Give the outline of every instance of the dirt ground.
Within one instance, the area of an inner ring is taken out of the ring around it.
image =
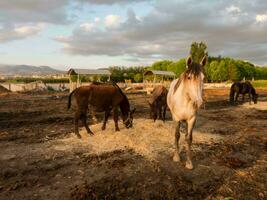
[[[83,128],[81,129],[82,139],[78,139],[73,133],[73,109],[67,111],[67,93],[30,93],[26,94],[14,93],[0,94],[0,199],[71,199],[75,200],[94,199],[216,199],[228,200],[233,199],[267,199],[267,89],[257,90],[260,95],[258,105],[245,103],[234,106],[228,105],[228,89],[209,89],[205,91],[206,106],[200,110],[193,136],[193,156],[194,170],[184,169],[186,155],[182,154],[183,162],[174,164],[172,157],[174,150],[174,131],[175,125],[171,120],[170,112],[167,113],[168,120],[164,123],[160,121],[153,122],[149,119],[148,96],[144,94],[128,94],[131,105],[137,109],[134,121],[134,129],[125,129],[120,121],[120,132],[114,132],[114,123],[110,118],[106,131],[101,131],[101,123],[95,124],[91,126],[96,136],[88,136]]]

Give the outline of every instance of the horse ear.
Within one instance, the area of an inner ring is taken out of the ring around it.
[[[192,58],[193,57],[189,56],[186,61],[186,66],[188,69],[189,65],[190,67],[191,65],[193,61],[192,62]]]
[[[207,60],[207,56],[205,55],[202,59],[200,64],[201,64],[203,68],[206,64]]]

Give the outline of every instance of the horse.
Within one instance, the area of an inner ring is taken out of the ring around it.
[[[166,112],[167,106],[167,95],[168,91],[164,86],[160,85],[154,88],[152,92],[152,97],[149,101],[150,111],[150,117],[155,120],[153,121],[155,122],[159,115],[159,119],[165,121]],[[163,110],[163,115],[162,112],[162,108]]]
[[[68,110],[71,106],[71,101],[72,95],[76,98],[77,107],[74,118],[75,126],[75,133],[79,139],[82,136],[79,134],[78,123],[80,119],[86,129],[88,134],[95,135],[90,129],[87,124],[87,119],[88,103],[92,108],[94,112],[105,112],[104,119],[102,127],[102,130],[105,130],[107,121],[112,110],[113,113],[113,117],[115,125],[115,131],[120,131],[118,124],[118,108],[120,108],[122,115],[122,119],[124,124],[127,129],[132,127],[133,123],[133,115],[136,109],[130,110],[130,105],[127,97],[122,91],[116,83],[94,83],[94,82],[87,86],[82,86],[78,88],[71,92],[68,98]]]
[[[242,94],[242,100],[244,103],[245,94],[248,94],[249,96],[249,104],[251,104],[251,100],[253,100],[254,104],[257,104],[258,94],[257,94],[255,89],[249,81],[244,81],[246,82],[234,82],[231,87],[230,90],[230,103],[233,104],[237,103],[239,95],[240,94]],[[252,98],[251,96],[252,94]]]
[[[198,109],[200,108],[203,102],[202,95],[203,89],[204,72],[203,74],[204,67],[207,61],[207,57],[205,55],[202,59],[200,63],[195,63],[192,59],[190,55],[186,60],[187,69],[181,74],[179,78],[172,81],[167,97],[167,103],[172,115],[173,120],[177,123],[175,134],[175,147],[176,147],[173,158],[173,162],[180,162],[181,160],[180,155],[179,155],[183,148],[179,148],[180,128],[181,122],[185,121],[187,126],[185,138],[186,156],[187,158],[185,167],[188,169],[193,169],[193,166],[191,158],[191,147],[193,136],[192,134],[196,119]]]

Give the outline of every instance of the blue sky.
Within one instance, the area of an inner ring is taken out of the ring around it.
[[[162,59],[168,59],[175,60],[188,56],[190,45],[193,41],[203,41],[207,43],[209,55],[215,56],[219,55],[232,57],[238,59],[247,60],[260,65],[267,65],[267,2],[263,0],[250,1],[246,0],[220,0],[216,1],[208,0],[199,1],[195,0],[63,0],[9,0],[0,0],[0,64],[9,64],[48,65],[60,69],[66,69],[70,67],[83,68],[97,68],[118,65],[128,66],[147,65]]]

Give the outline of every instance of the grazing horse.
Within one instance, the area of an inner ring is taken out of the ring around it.
[[[152,97],[149,101],[150,109],[151,110],[150,113],[151,118],[154,119],[155,122],[158,116],[160,117],[158,118],[164,121],[165,121],[166,112],[167,106],[167,95],[168,91],[164,86],[160,85],[154,88],[152,92]],[[162,112],[162,108],[163,110],[163,115]]]
[[[233,104],[237,103],[239,95],[239,94],[243,94],[242,99],[243,103],[244,101],[245,94],[248,94],[249,96],[249,104],[251,104],[251,100],[253,100],[254,104],[257,104],[258,94],[257,94],[255,89],[249,81],[244,81],[246,82],[234,82],[231,87],[230,92],[230,103]],[[252,94],[252,98],[251,96]]]
[[[93,135],[93,133],[88,126],[86,121],[87,119],[88,104],[92,107],[93,111],[100,112],[105,112],[103,125],[101,130],[105,130],[107,121],[112,109],[113,113],[113,117],[115,125],[115,130],[119,132],[118,121],[118,108],[120,108],[122,115],[123,122],[126,128],[132,127],[133,119],[133,114],[136,109],[130,110],[130,105],[128,99],[116,83],[93,83],[87,86],[82,86],[76,89],[69,95],[68,102],[68,110],[71,106],[71,99],[72,95],[75,97],[77,105],[77,109],[75,113],[75,133],[79,139],[81,137],[79,133],[78,126],[79,119],[81,120],[87,131],[87,133]]]
[[[185,167],[189,169],[193,169],[193,165],[191,159],[191,154],[192,134],[196,119],[196,115],[198,110],[201,106],[203,102],[202,96],[204,74],[203,73],[203,69],[207,61],[207,57],[205,56],[200,63],[194,63],[191,57],[188,58],[186,63],[187,67],[186,71],[182,73],[180,77],[172,82],[167,96],[167,103],[172,115],[174,121],[178,122],[177,123],[175,134],[175,145],[176,149],[173,157],[173,161],[180,162],[180,153],[182,150],[181,146],[179,149],[180,129],[181,121],[185,121],[187,125],[185,140],[186,154],[187,158]]]

